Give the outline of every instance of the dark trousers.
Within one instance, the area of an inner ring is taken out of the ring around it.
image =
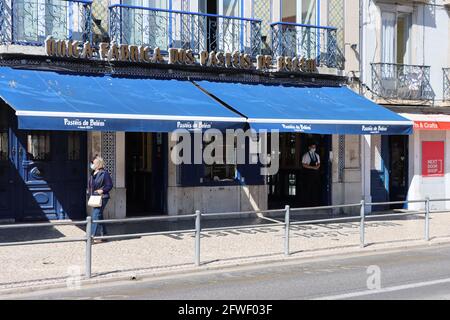
[[[102,200],[102,207],[93,208],[92,215],[91,214],[92,218],[93,221],[98,220],[103,220],[103,213],[106,206],[109,200],[109,198],[105,198],[103,199]],[[93,236],[102,236],[106,235],[106,226],[103,224],[96,223],[92,223],[91,234]]]
[[[305,168],[303,178],[303,189],[304,207],[311,207],[320,206],[321,202],[320,200],[321,198],[320,177],[320,173],[318,170],[306,169]]]

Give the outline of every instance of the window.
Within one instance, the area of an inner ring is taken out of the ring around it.
[[[122,31],[123,43],[138,45],[147,45],[153,48],[158,47],[162,50],[167,50],[169,46],[169,37],[168,37],[170,26],[174,22],[170,20],[168,12],[151,11],[137,8],[133,8],[131,9],[125,9],[121,11],[123,16],[123,25],[128,27]],[[150,8],[163,9],[168,9],[167,2],[166,0],[124,0],[121,2],[125,5]]]
[[[299,0],[295,1],[291,0],[282,0],[282,21],[285,22],[297,23],[315,25],[316,23],[316,18],[317,14],[316,9],[316,0]]]
[[[238,17],[241,15],[240,12],[240,0],[223,0],[223,11],[221,10],[225,16],[233,16]]]
[[[301,23],[306,24],[315,25],[316,23],[316,0],[302,0],[301,3],[302,3],[301,8],[302,11],[301,16]]]
[[[218,161],[221,163],[214,163],[210,165],[205,165],[205,172],[204,181],[234,181],[236,176],[236,139],[234,139],[234,144],[231,145],[223,144],[222,159]],[[215,152],[212,152],[212,156],[215,157]],[[210,143],[204,143],[204,147]],[[232,163],[228,160],[232,158]],[[228,158],[227,156],[228,152]]]
[[[296,23],[297,21],[296,14],[297,16],[297,3],[296,1],[288,0],[283,0],[282,3],[282,21],[285,22]]]
[[[74,132],[70,132],[67,137],[68,149],[68,155],[67,153],[68,160],[80,160],[80,136],[79,134]]]
[[[29,160],[42,161],[47,161],[51,159],[50,148],[50,133],[38,133],[34,133],[28,134],[27,139],[27,152]]]
[[[8,135],[7,131],[0,131],[0,161],[5,160],[7,160],[8,156]]]
[[[411,14],[385,11],[382,11],[382,62],[387,63],[408,64],[410,61],[410,31],[412,18]]]

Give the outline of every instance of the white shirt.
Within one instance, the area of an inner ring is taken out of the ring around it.
[[[302,162],[303,164],[310,165],[310,164],[312,160],[311,156],[312,152],[310,150],[303,155]],[[320,164],[320,158],[318,154],[316,153],[314,153],[315,156],[318,164]]]

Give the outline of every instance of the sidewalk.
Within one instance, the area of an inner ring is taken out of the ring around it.
[[[179,222],[158,222],[114,225],[109,227],[109,234],[130,233],[169,230],[174,230],[171,234],[112,241],[93,245],[92,271],[94,279],[138,275],[147,273],[180,272],[194,269],[194,234],[179,234],[176,230],[193,229],[193,220]],[[289,259],[343,253],[353,251],[364,252],[370,250],[428,244],[424,240],[424,223],[423,214],[399,217],[366,219],[366,248],[359,249],[359,221],[349,222],[291,226],[290,248],[291,254]],[[203,220],[202,228],[252,224],[269,224],[262,227],[247,229],[202,232],[201,259],[203,268],[221,267],[260,261],[285,259],[283,254],[284,236],[284,227],[264,218],[247,218],[249,219]],[[0,247],[0,290],[4,289],[66,282],[67,277],[76,273],[84,274],[85,254],[85,242],[27,245],[8,247]],[[0,242],[21,241],[46,238],[84,237],[84,229],[72,226],[56,226],[47,228],[0,230]],[[435,213],[430,218],[430,244],[450,241],[450,213]],[[303,220],[310,218],[303,216],[290,221]],[[325,217],[320,214],[316,219]],[[282,217],[276,219],[282,221]]]

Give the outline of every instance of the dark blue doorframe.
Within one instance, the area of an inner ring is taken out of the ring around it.
[[[406,199],[408,176],[408,142],[409,136],[405,135],[383,135],[381,138],[381,148],[380,152],[381,158],[381,170],[371,170],[371,194],[373,202],[402,201]],[[394,208],[401,208],[405,205],[381,205],[371,207],[375,211],[386,210]]]

